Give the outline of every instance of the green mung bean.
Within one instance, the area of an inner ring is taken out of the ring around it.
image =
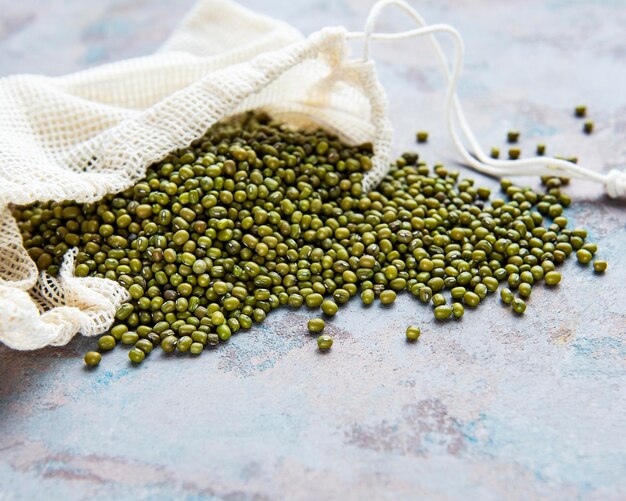
[[[500,292],[501,299],[505,304],[509,304],[513,303],[514,295],[511,290],[507,288],[503,288]]]
[[[321,306],[324,300],[322,295],[318,293],[314,293],[307,295],[305,299],[306,305],[311,308],[316,308]]]
[[[182,353],[188,352],[190,348],[193,343],[193,339],[189,336],[182,336],[181,339],[180,337],[176,346],[177,350]]]
[[[453,308],[448,305],[440,305],[442,306],[437,306],[434,310],[434,315],[436,319],[441,320],[449,318],[452,314],[452,309]]]
[[[395,301],[396,297],[396,292],[392,290],[386,290],[382,292],[381,293],[379,297],[380,300],[383,305],[389,305],[393,303]]]
[[[121,342],[126,345],[133,345],[139,340],[139,336],[136,332],[128,331],[130,332],[125,332],[121,337]]]
[[[307,326],[308,330],[312,333],[317,333],[323,331],[325,327],[325,321],[321,318],[313,318],[308,321]]]
[[[135,348],[137,348],[143,351],[147,354],[151,352],[153,348],[153,344],[147,339],[139,339],[135,344]]]
[[[464,314],[464,307],[461,303],[457,302],[452,304],[452,311],[455,318],[461,318]]]
[[[605,272],[608,266],[607,262],[602,260],[597,260],[593,262],[594,271],[598,273],[602,273]]]
[[[317,339],[317,344],[319,349],[323,351],[329,350],[332,347],[333,343],[333,339],[331,336],[327,335],[320,335]]]
[[[373,290],[370,289],[362,291],[361,295],[361,299],[364,305],[369,305],[374,301],[375,297],[375,293]]]
[[[406,339],[410,341],[414,341],[418,339],[421,333],[421,331],[419,327],[410,325],[412,326],[407,327],[406,332]]]
[[[95,366],[99,365],[100,361],[101,361],[101,357],[100,353],[94,351],[90,351],[84,356],[84,360],[85,364],[91,367],[95,367]]]
[[[464,294],[463,299],[464,300],[465,304],[471,307],[477,307],[480,302],[480,298],[476,293],[469,291]]]
[[[114,337],[110,335],[104,335],[102,336],[101,336],[98,342],[98,346],[100,350],[106,351],[111,350],[116,346],[116,341]]]
[[[560,273],[556,271],[548,271],[544,276],[545,283],[552,286],[557,284],[560,283],[561,279],[562,278]]]
[[[167,353],[171,353],[175,351],[178,342],[178,338],[175,335],[171,335],[164,338],[161,343],[161,347],[163,351]]]
[[[532,291],[532,286],[529,284],[524,282],[519,285],[518,289],[518,293],[521,297],[526,298],[530,296]]]
[[[520,136],[520,132],[518,131],[509,131],[507,134],[507,142],[510,143],[517,143],[518,141]]]
[[[579,249],[576,254],[578,261],[582,264],[588,264],[592,261],[593,257],[593,255],[589,250],[583,249]]]
[[[432,301],[434,306],[437,307],[446,304],[446,300],[443,294],[438,293],[434,295],[433,294]]]
[[[515,298],[514,300],[513,298],[512,306],[515,313],[522,314],[525,312],[526,308],[526,304],[523,300],[519,298]]]
[[[518,159],[520,157],[521,153],[521,152],[520,148],[510,148],[508,152],[509,158],[509,159],[514,160]]]
[[[128,356],[131,361],[135,363],[140,363],[144,360],[146,355],[144,351],[138,348],[133,348],[129,351]]]
[[[203,344],[199,342],[193,342],[189,348],[189,352],[192,354],[197,355],[201,354],[204,348]]]
[[[327,315],[332,316],[336,314],[338,310],[338,305],[334,301],[327,299],[322,302],[321,307],[323,313]]]

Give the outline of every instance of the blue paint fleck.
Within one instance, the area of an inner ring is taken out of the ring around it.
[[[129,34],[131,30],[131,24],[128,19],[116,18],[109,18],[100,20],[86,28],[83,32],[84,39],[100,39],[121,36]]]
[[[92,46],[87,49],[83,59],[85,63],[90,64],[100,62],[107,59],[108,55],[106,48],[102,46]]]
[[[619,339],[605,336],[600,338],[595,339],[584,337],[577,339],[572,345],[576,351],[576,354],[580,356],[586,356],[595,353],[606,355],[613,353],[620,356],[626,356],[626,345]]]
[[[92,388],[96,389],[103,386],[109,386],[111,383],[116,382],[128,375],[128,369],[124,369],[114,373],[111,371],[106,371],[100,376],[92,383]]]

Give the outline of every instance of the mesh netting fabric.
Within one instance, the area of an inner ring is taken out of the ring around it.
[[[73,277],[75,252],[67,252],[58,279],[39,273],[25,250],[15,222],[7,206],[47,200],[89,202],[126,188],[144,176],[146,168],[173,150],[187,146],[218,120],[244,111],[263,108],[281,120],[302,128],[320,124],[350,143],[372,142],[375,154],[372,171],[366,174],[365,190],[377,184],[387,171],[391,139],[386,99],[371,62],[353,62],[347,58],[345,29],[327,28],[305,38],[287,24],[251,12],[227,0],[205,0],[198,3],[157,54],[110,64],[59,78],[23,74],[0,79],[0,257],[0,341],[16,349],[31,349],[67,343],[77,332],[94,336],[110,328],[116,308],[129,297],[126,291],[115,282],[106,279]]]

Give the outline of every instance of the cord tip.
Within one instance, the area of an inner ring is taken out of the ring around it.
[[[607,173],[604,184],[607,194],[612,198],[618,198],[626,196],[626,171],[615,169],[613,169]]]

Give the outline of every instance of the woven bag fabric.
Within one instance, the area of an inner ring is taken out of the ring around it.
[[[51,200],[95,201],[107,194],[123,190],[142,178],[147,167],[173,150],[190,145],[214,123],[230,115],[253,109],[265,109],[277,118],[298,127],[323,126],[350,143],[373,142],[374,150],[373,169],[365,175],[365,189],[375,186],[387,170],[391,138],[386,99],[371,62],[352,61],[348,57],[345,29],[327,28],[306,37],[287,24],[252,12],[228,0],[202,0],[195,6],[157,53],[54,78],[36,75],[15,75],[0,79],[0,295],[0,341],[13,348],[27,350],[66,343],[78,332],[91,337],[106,331],[113,322],[115,311],[129,296],[117,282],[92,277],[80,278],[73,276],[75,249],[66,254],[58,278],[39,272],[26,251],[9,205]]]

